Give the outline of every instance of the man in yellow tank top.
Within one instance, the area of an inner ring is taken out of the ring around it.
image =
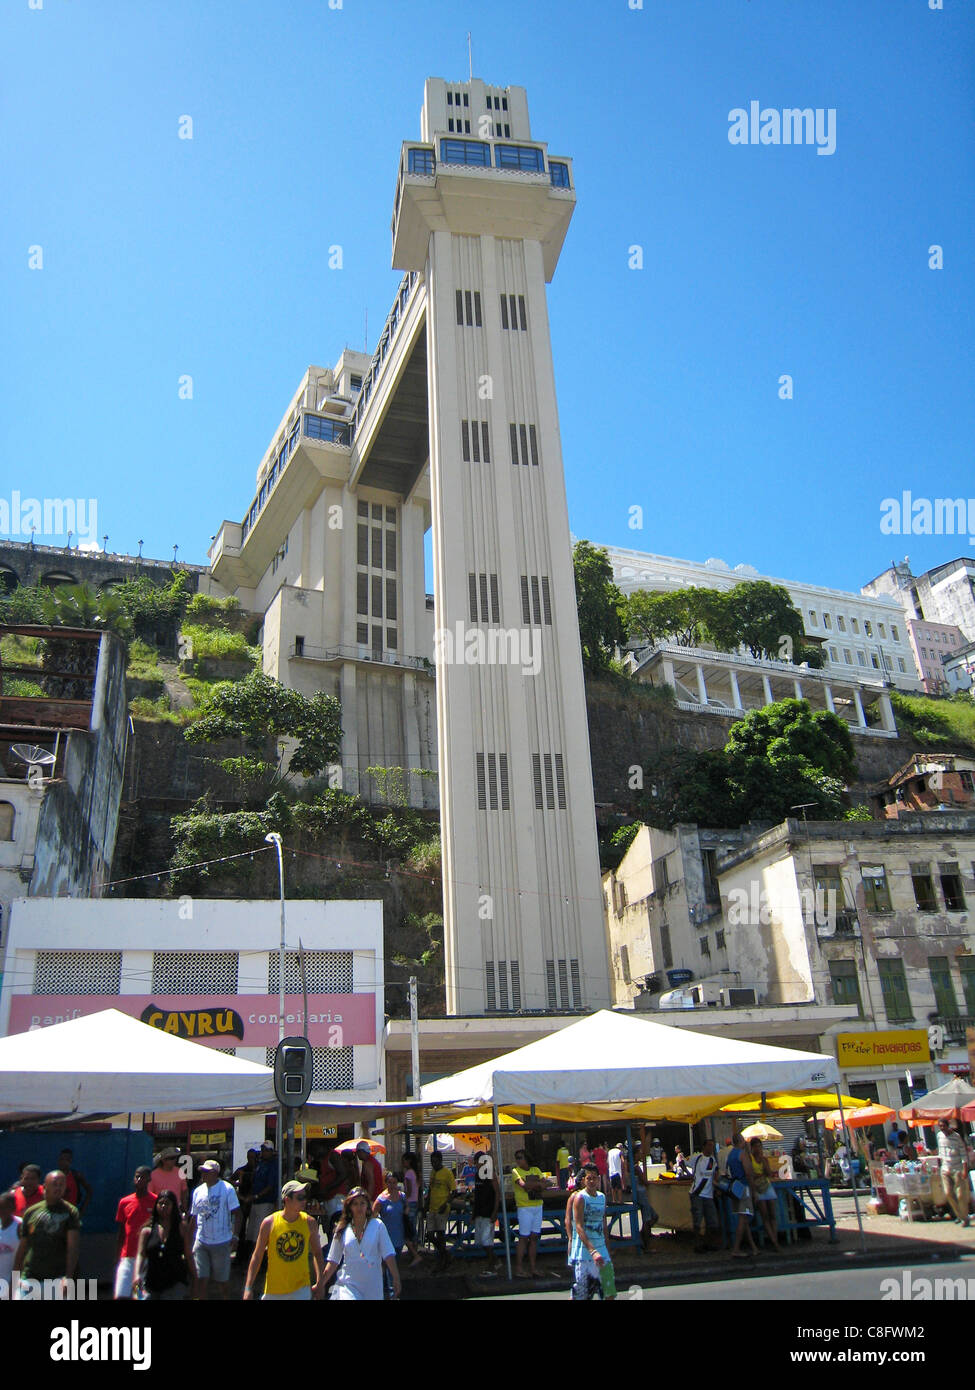
[[[293,1180],[284,1184],[282,1191],[283,1208],[263,1220],[248,1269],[243,1298],[253,1300],[253,1289],[265,1251],[268,1261],[263,1301],[305,1301],[323,1296],[322,1278],[324,1265],[318,1225],[303,1209],[307,1194],[307,1185]],[[314,1267],[316,1281],[312,1286],[309,1257]]]

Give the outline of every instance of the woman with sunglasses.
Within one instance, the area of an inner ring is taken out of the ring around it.
[[[138,1277],[134,1293],[136,1297],[144,1296],[153,1301],[178,1301],[186,1299],[193,1272],[188,1223],[180,1214],[174,1193],[165,1189],[158,1194],[148,1223],[141,1232],[137,1262]]]
[[[331,1293],[332,1300],[383,1301],[383,1265],[388,1270],[393,1289],[392,1298],[400,1297],[401,1285],[394,1249],[385,1225],[381,1220],[374,1216],[369,1196],[363,1188],[356,1187],[344,1198],[342,1215],[335,1230],[323,1276],[325,1284],[335,1275],[335,1283]]]

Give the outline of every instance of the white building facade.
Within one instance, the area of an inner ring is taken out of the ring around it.
[[[277,900],[227,901],[185,897],[178,899],[19,899],[12,907],[0,1003],[0,1035],[28,1031],[113,1007],[172,1034],[269,1066],[278,1040],[280,908]],[[285,1035],[306,1035],[313,1046],[313,1101],[379,1101],[383,1099],[384,970],[382,904],[377,901],[286,902]],[[305,949],[308,1015],[305,1021],[296,946],[300,937]]]
[[[616,583],[625,594],[641,590],[668,592],[693,586],[726,591],[741,582],[761,580],[784,587],[801,615],[806,635],[822,647],[824,678],[848,686],[889,684],[912,692],[920,687],[902,605],[893,595],[875,597],[767,575],[744,563],[731,568],[722,560],[712,558],[703,563],[609,546],[607,550]]]

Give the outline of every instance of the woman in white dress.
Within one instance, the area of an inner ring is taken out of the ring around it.
[[[337,1225],[329,1250],[324,1275],[326,1284],[335,1274],[335,1282],[330,1295],[333,1300],[353,1300],[382,1301],[384,1296],[383,1285],[383,1265],[388,1269],[393,1289],[392,1298],[400,1297],[401,1288],[395,1253],[385,1224],[373,1214],[370,1199],[363,1188],[357,1186],[344,1198],[342,1215]]]

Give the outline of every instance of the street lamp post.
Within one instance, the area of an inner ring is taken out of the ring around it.
[[[284,1008],[285,978],[285,949],[286,945],[285,924],[285,908],[282,841],[281,835],[277,832],[269,832],[265,837],[266,842],[274,845],[277,853],[279,881],[280,915],[280,935],[278,953],[279,985],[279,1046],[285,1035]],[[291,1114],[283,1105],[278,1108],[278,1145],[283,1174],[286,1169],[291,1174],[289,1159],[291,1128],[290,1124]]]
[[[285,1037],[284,1015],[284,989],[286,940],[285,929],[285,904],[283,866],[282,839],[278,832],[269,832],[265,837],[266,843],[273,843],[277,853],[279,880],[280,911],[279,972],[279,1042]]]

